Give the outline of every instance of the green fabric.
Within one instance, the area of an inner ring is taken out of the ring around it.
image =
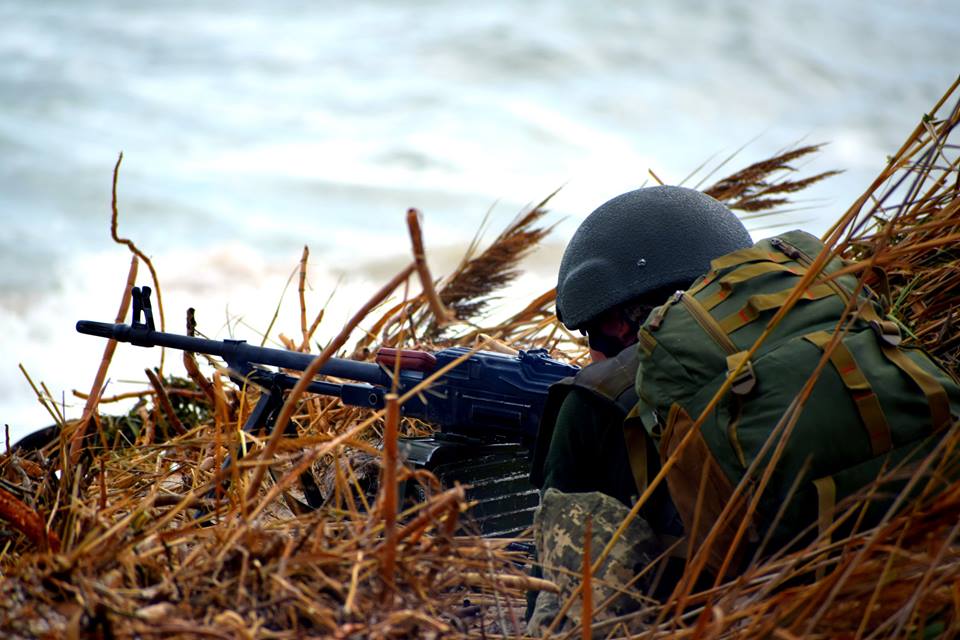
[[[631,507],[638,497],[622,429],[625,414],[618,405],[583,388],[574,386],[570,390],[560,408],[543,468],[543,492],[550,488],[569,493],[598,491],[612,497]],[[658,534],[678,537],[683,535],[683,525],[670,499],[666,486],[661,484],[641,511],[641,515]],[[659,467],[659,460],[655,445],[647,445],[648,467],[653,475]]]
[[[613,497],[627,505],[631,505],[636,492],[621,428],[624,415],[619,407],[579,387],[572,387],[561,405],[544,464],[544,491],[551,488],[567,493],[597,491]]]
[[[568,416],[564,418],[564,432],[559,437],[553,461],[561,460],[559,476],[570,474],[585,476],[590,475],[577,469],[581,465],[605,466],[611,452],[618,452],[625,447],[622,434],[617,435],[623,420],[636,403],[634,386],[639,359],[636,349],[627,347],[614,357],[592,363],[580,370],[575,377],[566,378],[550,387],[539,427],[531,468],[531,483],[545,490],[545,462],[553,442],[554,432],[562,409],[572,389],[578,389],[578,396],[566,409]],[[586,477],[583,482],[578,482],[573,486],[585,486],[587,491],[604,491],[609,482],[602,488]],[[576,440],[591,439],[586,450]],[[561,477],[555,480],[566,486],[571,482]],[[624,494],[616,493],[607,493],[624,501]],[[585,456],[577,463],[578,448]],[[566,490],[555,485],[561,492]]]
[[[797,478],[801,479],[774,537],[788,538],[818,519],[815,479],[835,477],[838,501],[870,483],[882,467],[928,450],[941,435],[932,435],[930,403],[917,382],[883,352],[885,346],[871,326],[869,312],[857,319],[841,343],[865,379],[863,386],[874,393],[879,404],[872,413],[863,410],[863,389],[851,389],[842,379],[852,373],[837,357],[825,367],[794,427],[789,440],[761,502],[761,516],[772,517],[786,501]],[[749,300],[790,290],[822,245],[811,235],[796,231],[757,244],[757,249],[741,252],[744,259],[756,260],[769,253],[790,256],[794,270],[750,268],[752,278],[728,276],[742,267],[734,257],[721,261],[722,268],[709,273],[690,290],[696,293],[679,295],[653,314],[643,330],[648,334],[637,377],[637,393],[646,400],[641,413],[648,432],[658,442],[663,426],[654,417],[666,418],[675,403],[696,420],[728,376],[728,357],[751,347],[776,310],[771,308],[754,314]],[[833,332],[857,282],[854,276],[847,275],[813,286],[833,288],[837,294],[818,299],[802,298],[772,333],[751,360],[756,383],[746,394],[728,393],[700,426],[702,437],[729,480],[736,486],[811,375],[823,354],[821,348],[807,337],[817,332]],[[955,416],[960,408],[960,387],[919,349],[898,349],[944,388]],[[749,320],[718,337],[715,330],[718,319],[739,316]],[[878,439],[875,425],[863,424],[866,416],[885,415],[891,432]],[[725,277],[731,291],[709,311],[700,301],[717,297]],[[861,295],[860,304],[866,304],[874,318],[883,316],[874,302]],[[844,267],[840,259],[833,259],[824,271],[830,273]]]

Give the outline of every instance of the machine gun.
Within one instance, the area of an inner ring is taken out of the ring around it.
[[[472,512],[484,535],[510,535],[528,526],[538,501],[537,491],[529,482],[529,452],[533,445],[550,385],[577,372],[580,368],[549,358],[545,349],[521,351],[516,356],[451,346],[435,353],[382,348],[371,363],[333,357],[319,373],[352,382],[312,381],[307,388],[312,393],[338,397],[346,405],[376,409],[383,408],[386,394],[394,387],[401,396],[433,373],[459,360],[463,361],[441,374],[427,390],[412,396],[401,407],[401,414],[431,423],[438,431],[428,438],[401,438],[400,449],[409,464],[434,471],[446,485],[458,481],[471,485],[467,498],[479,502]],[[241,340],[213,340],[155,331],[149,287],[133,288],[133,322],[129,325],[80,320],[76,331],[145,347],[161,346],[223,358],[234,381],[240,385],[254,383],[264,390],[243,429],[249,432],[271,430],[283,401],[283,392],[292,388],[298,379],[280,370],[305,370],[316,356],[285,350],[252,346]],[[321,501],[320,492],[311,479],[303,483],[305,498],[315,508]]]

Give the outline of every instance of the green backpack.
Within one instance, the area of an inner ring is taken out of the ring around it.
[[[921,350],[901,347],[897,324],[885,320],[873,294],[864,290],[857,301],[860,311],[820,375],[789,436],[750,525],[748,541],[770,536],[771,548],[781,546],[818,522],[822,531],[831,524],[836,503],[873,482],[885,469],[928,453],[956,420],[960,386]],[[712,270],[650,314],[639,333],[638,405],[623,427],[639,485],[643,483],[643,428],[658,446],[661,460],[666,460],[767,325],[824,246],[806,232],[792,231],[712,261]],[[854,274],[825,278],[845,265],[835,257],[743,368],[733,385],[685,446],[665,478],[694,548],[698,548],[768,439],[814,371],[859,281]],[[707,565],[717,571],[746,512],[743,507],[724,522],[708,556]],[[770,446],[746,486],[750,498],[775,447]],[[870,511],[874,517],[890,504],[876,501]]]

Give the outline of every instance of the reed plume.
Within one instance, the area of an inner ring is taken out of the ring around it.
[[[731,209],[752,213],[770,210],[788,204],[788,194],[793,194],[825,179],[841,173],[835,170],[827,171],[809,177],[797,179],[787,179],[797,171],[790,163],[806,157],[819,151],[823,144],[804,146],[784,152],[767,159],[752,164],[720,180],[702,191],[725,204]]]

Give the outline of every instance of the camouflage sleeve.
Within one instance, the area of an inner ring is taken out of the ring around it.
[[[591,521],[593,557],[598,557],[630,510],[618,501],[600,492],[580,493],[563,493],[555,489],[548,489],[535,516],[534,525],[535,540],[544,578],[553,582],[561,589],[559,594],[540,592],[526,630],[532,635],[540,635],[557,615],[562,605],[581,582],[585,528],[587,521]],[[638,611],[647,600],[643,595],[655,571],[649,571],[639,580],[634,580],[661,552],[660,544],[650,527],[642,518],[636,518],[617,541],[610,554],[596,573],[593,580],[594,622]],[[570,627],[580,621],[581,601],[578,596],[558,628]],[[600,608],[609,599],[609,605]]]

